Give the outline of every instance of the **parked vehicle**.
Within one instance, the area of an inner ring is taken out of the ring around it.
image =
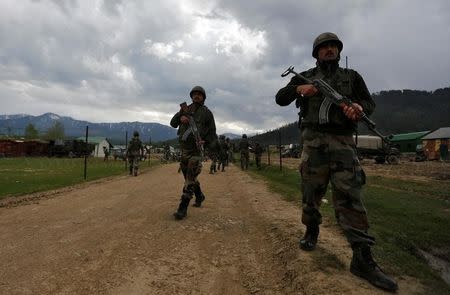
[[[281,156],[283,158],[299,158],[301,154],[301,146],[298,144],[290,144],[289,146],[282,151]]]
[[[381,164],[386,162],[390,164],[398,164],[400,156],[399,149],[391,145],[387,145],[383,142],[381,138],[377,136],[363,135],[359,135],[356,140],[357,142],[357,147],[358,157],[361,159],[365,158],[374,159],[376,163]]]
[[[82,157],[86,155],[90,155],[95,149],[95,145],[79,140],[50,140],[48,148],[48,155],[51,157]]]

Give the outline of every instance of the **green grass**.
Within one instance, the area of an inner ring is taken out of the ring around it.
[[[371,227],[369,232],[376,237],[377,244],[374,248],[375,257],[387,272],[396,276],[408,275],[418,279],[425,285],[427,294],[450,294],[450,288],[418,253],[418,248],[428,252],[432,249],[446,250],[448,261],[450,250],[450,186],[448,182],[431,181],[426,183],[416,181],[396,180],[377,176],[368,178],[363,193]],[[265,179],[272,191],[282,194],[288,201],[300,202],[301,195],[299,191],[300,176],[297,170],[285,168],[281,172],[278,166],[263,166],[263,170],[256,170],[254,166],[250,166],[249,172],[256,177]],[[330,203],[323,204],[321,211],[325,219],[334,222],[334,211]],[[330,202],[331,200],[329,191],[327,197]]]
[[[42,158],[23,157],[19,158],[0,158],[0,199],[9,196],[16,196],[34,192],[49,190],[84,182],[84,158]],[[101,178],[116,175],[127,174],[124,161],[111,161],[104,162],[102,158],[88,158],[87,165],[87,181],[95,180]],[[148,162],[141,162],[140,168],[144,170],[149,168]],[[153,161],[151,165],[156,165]]]

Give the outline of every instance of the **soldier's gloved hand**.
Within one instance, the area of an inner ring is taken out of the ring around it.
[[[344,103],[343,102],[340,106],[342,109],[345,115],[350,119],[354,121],[358,121],[360,119],[363,112],[363,108],[359,104],[355,103],[350,104],[352,105],[347,105]]]
[[[189,122],[189,118],[186,116],[182,115],[180,118],[181,123],[184,124],[188,124]]]
[[[313,96],[319,92],[317,88],[314,85],[310,84],[303,84],[305,85],[301,85],[297,86],[296,91],[299,95],[308,97]]]

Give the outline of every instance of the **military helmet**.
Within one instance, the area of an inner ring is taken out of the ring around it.
[[[206,99],[206,93],[203,87],[199,86],[195,86],[195,88],[194,86],[190,92],[190,95],[191,99],[194,92],[198,92],[202,93],[204,99]]]
[[[325,32],[316,37],[316,38],[313,45],[312,56],[317,59],[318,50],[320,46],[326,42],[333,42],[337,44],[339,54],[341,52],[343,48],[343,44],[336,34],[329,32]]]
[[[248,135],[244,134],[243,133],[242,138],[247,138],[247,136]]]
[[[134,131],[133,134],[134,137],[139,137],[139,132],[138,131]]]

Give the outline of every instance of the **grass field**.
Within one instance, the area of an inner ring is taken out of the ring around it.
[[[364,203],[367,209],[371,227],[369,232],[376,237],[377,244],[374,248],[375,257],[386,271],[397,276],[408,275],[418,279],[427,287],[426,294],[450,294],[450,288],[439,275],[437,271],[433,270],[419,253],[420,249],[448,261],[450,257],[450,182],[431,181],[427,183],[384,178],[379,176],[367,178],[367,184],[364,189]],[[300,204],[300,178],[297,170],[285,168],[281,172],[277,166],[266,166],[261,170],[257,170],[252,165],[249,172],[256,177],[261,177],[268,181],[269,185],[272,190],[281,194],[288,200]],[[336,224],[331,203],[331,195],[329,191],[326,197],[329,202],[323,205],[321,211],[326,219]]]
[[[41,157],[37,158],[31,157],[23,157],[19,158],[0,158],[0,199],[9,196],[15,196],[35,192],[49,190],[110,176],[129,173],[125,169],[125,161],[116,160],[118,161],[111,160],[104,162],[102,158],[88,158],[87,163],[87,177],[85,181],[84,176],[84,158],[53,158]],[[156,164],[156,160],[152,160],[151,164],[148,162],[141,162],[140,169],[144,170]]]

